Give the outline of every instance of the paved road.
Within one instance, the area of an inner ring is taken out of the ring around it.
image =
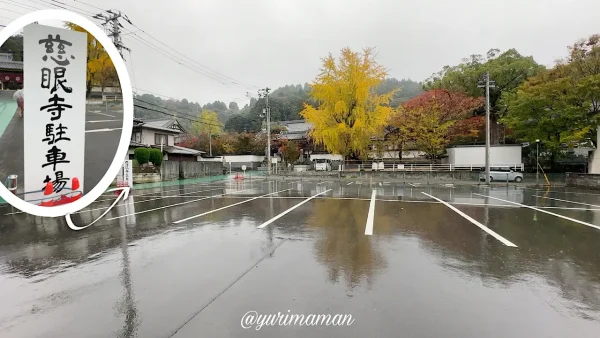
[[[86,116],[85,165],[84,184],[84,193],[89,192],[100,180],[108,169],[114,157],[120,140],[123,117],[122,105],[109,106],[101,105],[87,105]],[[19,193],[23,192],[24,169],[23,164],[23,121],[16,113],[16,105],[12,100],[13,91],[0,91],[0,181],[4,181],[9,174],[17,174],[19,178]],[[2,125],[6,125],[4,131]]]
[[[11,211],[11,206],[0,207],[0,330],[4,337],[313,337],[597,337],[600,330],[600,222],[600,194],[570,190],[540,191],[515,187],[493,188],[432,186],[347,182],[275,182],[261,180],[201,182],[135,190],[131,200],[110,211],[105,219],[78,233],[68,229],[62,219],[43,219]],[[287,313],[294,314],[352,314],[354,321],[350,327],[305,327],[291,326],[242,329],[240,321],[249,310],[265,315]],[[78,225],[97,218],[115,197],[107,195],[73,218]]]

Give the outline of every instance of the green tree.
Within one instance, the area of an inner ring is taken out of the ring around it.
[[[561,148],[568,144],[582,142],[588,139],[595,143],[598,126],[600,122],[600,35],[594,35],[586,40],[580,40],[569,48],[569,57],[565,60],[559,61],[554,68],[529,79],[515,92],[505,93],[502,98],[501,103],[505,108],[501,121],[509,127],[513,136],[519,140],[534,143],[536,139],[540,139],[544,146],[551,154],[551,165],[555,164],[556,160],[562,156]]]
[[[149,149],[145,148],[136,148],[134,151],[134,156],[140,166],[142,166],[148,163],[150,156]]]
[[[237,103],[234,101],[233,101],[229,103],[229,110],[236,113],[239,111],[239,107]]]
[[[425,82],[424,86],[426,90],[440,88],[464,92],[473,97],[480,97],[485,91],[477,86],[484,73],[489,72],[491,80],[495,81],[495,88],[490,89],[491,131],[491,137],[492,143],[498,143],[500,134],[497,122],[501,112],[500,99],[503,93],[514,91],[525,81],[546,68],[536,63],[532,57],[523,56],[514,49],[508,50],[500,54],[498,49],[491,49],[485,57],[481,55],[474,55],[455,66],[446,66],[439,72],[434,74]],[[484,106],[477,113],[484,114]]]
[[[0,53],[13,53],[13,61],[23,61],[23,37],[22,33],[17,35],[11,36],[0,46]]]
[[[160,167],[163,159],[163,155],[161,151],[158,149],[153,148],[149,150],[149,161],[156,167]]]
[[[382,95],[390,92],[395,91],[390,104],[393,108],[397,108],[399,106],[403,103],[423,93],[422,84],[408,79],[397,80],[396,78],[385,78],[382,82],[376,89],[376,93]]]
[[[225,123],[224,130],[230,132],[237,132],[237,133],[254,131],[253,129],[252,122],[249,118],[244,115],[237,114],[233,116]]]
[[[551,164],[554,165],[556,161],[561,155],[560,149],[566,144],[583,141],[587,138],[594,138],[598,120],[597,116],[589,114],[592,103],[586,100],[581,91],[582,82],[577,82],[571,75],[570,66],[559,66],[554,69],[527,81],[517,92],[504,95],[503,102],[508,107],[508,112],[500,120],[510,128],[513,137],[519,140],[534,143],[538,138],[543,144],[545,149],[551,152]]]

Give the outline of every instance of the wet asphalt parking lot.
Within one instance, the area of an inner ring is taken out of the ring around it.
[[[257,177],[239,182],[231,179],[135,189],[130,197],[89,228],[77,232],[68,229],[63,219],[45,219],[20,213],[5,205],[0,207],[0,332],[2,337],[436,337],[598,337],[600,327],[600,193],[567,189],[536,190],[519,187],[498,187],[427,185],[411,183],[336,181],[273,181]],[[349,326],[270,326],[242,328],[241,319],[249,310],[264,315],[288,312],[292,314],[350,314],[355,321]],[[87,224],[100,216],[116,197],[108,193],[72,218],[77,225]]]

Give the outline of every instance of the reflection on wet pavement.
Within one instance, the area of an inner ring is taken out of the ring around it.
[[[17,213],[8,206],[0,207],[0,329],[6,337],[172,337],[258,335],[262,337],[300,336],[372,336],[374,331],[383,336],[417,336],[504,337],[508,336],[547,337],[595,337],[600,330],[600,230],[562,218],[485,197],[492,196],[600,226],[600,195],[569,189],[542,191],[511,187],[488,189],[478,187],[414,186],[392,183],[386,185],[329,181],[297,182],[266,181],[262,179],[240,183],[225,181],[139,190],[127,201],[112,209],[101,221],[82,231],[71,231],[62,219],[48,219]],[[268,327],[259,331],[241,329],[240,318],[251,309],[261,313],[351,313],[356,320],[352,327]],[[98,218],[112,202],[110,194],[73,217],[75,224],[84,224]],[[440,198],[518,246],[509,248],[457,213],[421,193]],[[364,235],[372,190],[376,190],[373,236]],[[326,191],[324,195],[311,199],[262,229],[256,228],[310,197]]]

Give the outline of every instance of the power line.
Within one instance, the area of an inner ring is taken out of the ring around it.
[[[127,39],[131,39],[136,42],[141,44],[166,57],[170,60],[178,64],[216,81],[223,85],[233,87],[231,88],[237,87],[241,89],[247,89],[247,87],[231,81],[226,80],[204,70],[200,69],[186,61],[174,54],[170,52],[166,51],[162,48],[145,39],[134,32],[129,32],[136,37],[130,35],[126,36]]]
[[[63,9],[68,10],[67,8],[54,4],[48,3],[44,1],[40,0],[28,0],[31,2],[35,2],[37,4],[42,4],[46,6],[50,5],[56,7]]]
[[[2,10],[5,11],[6,11],[22,15],[25,15],[25,13],[18,12],[13,10],[5,9]]]
[[[81,3],[84,5],[103,11],[104,9],[101,8],[87,3],[83,1],[77,0],[73,0],[73,1]]]
[[[146,107],[136,104],[134,104],[134,108],[135,107],[155,112],[170,116],[172,117],[185,119],[190,121],[195,122],[206,125],[218,127],[222,128],[224,127],[222,123],[218,124],[211,123],[198,119],[197,117],[195,118],[187,117],[191,115],[182,116],[158,110],[152,108]],[[164,109],[168,109],[166,108],[160,107],[160,108]]]
[[[134,86],[135,91],[137,91],[137,88],[136,83],[134,70],[133,61],[131,53],[131,50],[128,50],[129,54],[129,59],[131,67],[133,83],[133,88]]]
[[[71,7],[71,9],[49,1],[39,0],[29,0],[27,1],[46,6],[46,8],[50,7],[54,7],[59,8],[73,12],[75,12],[84,16],[90,16],[90,15],[84,12],[81,11],[83,10],[77,7],[65,4],[63,5]],[[87,12],[90,13],[92,12]]]
[[[38,10],[41,8],[37,8],[29,5],[26,5],[16,1],[12,1],[8,0],[9,1],[0,1],[1,3],[5,3],[10,5],[22,8],[29,10]]]
[[[10,20],[14,20],[17,18],[13,18],[2,16],[0,16],[0,18],[2,18]]]
[[[145,89],[139,88],[136,89],[139,91],[144,92],[158,97],[165,98],[176,101],[181,101],[181,99],[179,99],[169,96],[161,94],[156,93]],[[243,98],[239,97],[241,98],[235,98],[228,100],[224,101],[220,101],[220,102],[227,103],[226,101],[232,102],[236,102],[237,103],[242,101],[243,100],[248,100],[247,96]],[[220,100],[215,100],[218,101]]]
[[[138,98],[135,98],[133,99],[147,104],[153,106],[163,109],[170,109],[165,107],[164,107],[157,104],[145,101]],[[177,112],[184,115],[189,116],[193,118],[197,118],[197,116],[192,115],[181,112]]]
[[[95,13],[78,7],[70,5],[60,1],[56,0],[51,0],[52,2],[60,4],[64,6],[65,6],[77,9],[78,10],[89,13],[91,15],[95,14]]]
[[[168,96],[149,91],[144,89],[138,88],[137,89],[137,90],[145,92],[149,94],[151,94],[159,97],[163,97],[176,101],[181,101],[181,100]]]
[[[52,6],[70,11],[72,11],[88,16],[91,14],[95,13],[85,10],[79,8],[62,2],[57,0],[36,0],[39,2]],[[84,12],[88,13],[89,14],[84,14]]]
[[[134,24],[130,22],[131,25],[139,30],[160,44],[164,46],[194,63],[203,68],[211,72],[224,79],[229,80],[233,83],[243,85],[250,89],[258,89],[259,87],[249,84],[243,82],[229,76],[223,74],[209,67],[204,65],[180,52],[168,45],[164,43]]]
[[[160,54],[185,67],[208,77],[225,85],[232,85],[247,89],[252,87],[257,89],[258,87],[244,83],[221,73],[196,61],[191,58],[167,45],[145,31],[131,22],[128,17],[120,12],[116,13],[110,10],[106,11],[114,16],[108,19],[113,25],[113,31],[110,35],[114,39],[118,39],[117,43],[113,41],[119,50],[123,49],[127,49],[120,41],[120,28],[128,32],[124,35],[132,34],[136,37],[127,37],[137,42],[156,51]],[[57,0],[30,0],[28,1],[39,3],[64,9],[74,11],[85,16],[91,15],[81,12],[93,13],[87,10],[74,6],[65,3]],[[164,46],[172,50],[184,58],[181,58],[136,34],[140,31],[159,43]],[[117,22],[113,20],[122,17],[134,27],[139,30],[131,32]],[[83,1],[73,0],[82,4],[93,8],[102,10],[101,8],[87,3]],[[91,18],[100,19],[105,19],[105,25],[108,23],[105,16],[99,15],[95,15]],[[231,99],[236,103],[247,99],[245,98]],[[191,64],[183,59],[191,60]],[[64,6],[71,7],[72,9],[65,8]],[[14,13],[23,14],[17,12]]]

